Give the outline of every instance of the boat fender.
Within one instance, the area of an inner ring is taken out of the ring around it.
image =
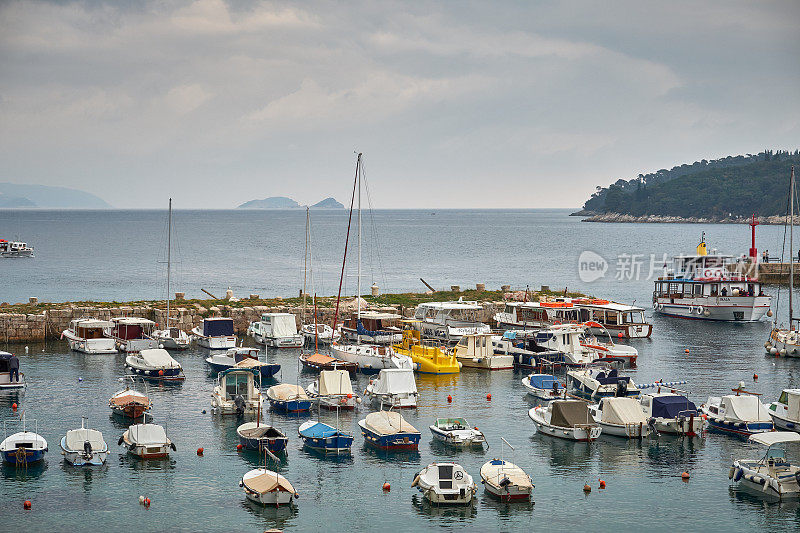
[[[795,480],[798,485],[800,485],[800,471],[799,471],[795,473]]]
[[[767,349],[771,348],[771,345],[768,340],[767,342],[764,343],[764,347]]]
[[[732,479],[736,470],[737,469],[733,466],[732,465],[729,469],[729,471],[728,475],[729,479]]]
[[[694,313],[695,309],[693,306],[689,306],[688,310],[690,314]],[[699,309],[698,307],[698,312],[700,312]]]
[[[773,347],[772,346],[769,350],[769,353],[772,355],[776,355],[778,352],[777,348]]]
[[[418,485],[420,478],[419,474],[417,474],[412,483],[411,487],[415,487]]]
[[[787,353],[786,349],[784,348],[785,349],[781,349],[779,353],[780,353],[780,355],[785,357]]]
[[[122,445],[124,439],[124,435],[120,437],[118,441],[118,445]]]
[[[743,471],[741,468],[737,468],[735,473],[734,474],[733,478],[734,482],[736,482],[740,481],[743,475]]]
[[[703,314],[705,317],[709,317],[711,313],[710,312],[709,310],[705,310]]]

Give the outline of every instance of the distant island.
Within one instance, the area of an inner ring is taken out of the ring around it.
[[[595,193],[585,203],[582,210],[572,215],[587,216],[586,221],[611,222],[742,222],[753,214],[765,218],[767,223],[775,223],[786,213],[790,170],[791,165],[800,166],[800,149],[793,152],[766,150],[758,154],[731,156],[715,160],[704,160],[638,176],[627,181],[622,179],[606,187],[598,187]]]
[[[63,187],[39,185],[28,185],[0,182],[0,208],[55,208],[98,209],[111,208],[112,206],[94,194],[80,190]]]
[[[306,207],[287,197],[270,197],[264,199],[248,201],[238,206],[239,209],[285,209]],[[326,208],[341,209],[345,206],[330,196],[310,206],[312,208]]]

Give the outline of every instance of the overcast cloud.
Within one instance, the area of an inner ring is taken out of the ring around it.
[[[375,207],[579,207],[597,185],[686,162],[772,148],[800,147],[800,2],[639,2],[278,2],[260,3],[201,0],[142,2],[1,2],[0,16],[0,181],[70,186],[94,192],[117,207],[162,207],[170,194],[178,207],[228,208],[250,199],[282,195],[310,204],[330,195],[346,203],[357,150],[363,151]]]

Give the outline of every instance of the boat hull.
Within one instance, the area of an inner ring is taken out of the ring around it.
[[[132,365],[126,363],[126,367],[133,373],[149,380],[154,381],[182,381],[186,378],[181,368],[156,369],[147,369]]]
[[[197,336],[197,342],[198,346],[210,349],[218,350],[236,348],[236,337],[234,336],[213,337]]]
[[[623,438],[636,439],[644,438],[650,434],[651,429],[648,425],[643,423],[637,424],[628,424],[624,425],[620,424],[610,424],[603,421],[599,422],[603,435],[610,435]]]
[[[720,297],[685,298],[670,299],[666,298],[656,298],[654,304],[654,312],[671,317],[702,320],[742,322],[753,322],[761,320],[770,308],[770,296],[755,296],[751,297],[743,296],[722,296]]]
[[[528,413],[538,432],[547,435],[562,439],[583,442],[588,442],[596,440],[600,435],[603,429],[598,425],[594,426],[590,425],[579,427],[566,427],[554,426],[550,424],[538,413],[537,408],[532,408]]]
[[[676,418],[669,419],[660,417],[656,418],[650,418],[649,423],[659,434],[666,434],[688,436],[697,436],[701,434],[705,426],[705,420],[699,415],[694,417]]]
[[[62,452],[66,461],[75,466],[100,466],[104,464],[109,453],[107,449],[93,452],[87,457],[82,450],[69,450],[66,446],[66,437],[62,437],[60,444]]]
[[[386,435],[382,435],[372,431],[359,421],[359,426],[366,443],[383,450],[417,450],[421,437],[421,433],[408,433],[402,432]]]
[[[42,449],[18,448],[23,452],[18,452],[18,450],[5,450],[2,453],[4,463],[15,465],[20,464],[29,464],[38,462],[43,460],[47,450],[46,448]]]
[[[771,422],[737,422],[724,420],[708,415],[707,420],[709,430],[730,434],[745,438],[757,433],[773,431],[775,425]]]
[[[800,434],[800,423],[790,420],[786,418],[782,417],[773,411],[769,411],[769,413],[772,418],[774,426],[776,430],[781,430],[799,432]]]
[[[284,401],[272,399],[270,397],[269,402],[272,410],[285,413],[297,413],[310,411],[311,407],[311,400],[294,400]]]
[[[105,338],[85,339],[77,337],[66,331],[62,335],[67,339],[70,350],[88,354],[114,354],[118,352],[114,339],[110,338]]]
[[[285,451],[287,446],[288,441],[288,437],[256,438],[249,438],[239,435],[239,440],[242,447],[248,450],[261,450],[266,449],[275,454]]]
[[[486,442],[483,435],[466,436],[444,431],[439,429],[431,425],[430,430],[434,439],[452,446],[463,447],[469,447],[473,446],[478,447],[482,447]]]
[[[354,439],[352,435],[339,435],[331,437],[322,438],[308,437],[302,435],[302,432],[300,436],[305,446],[309,448],[323,453],[336,454],[347,454],[351,453],[351,449]]]

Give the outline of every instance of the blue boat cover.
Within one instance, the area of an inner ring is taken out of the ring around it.
[[[362,321],[358,320],[356,329],[358,335],[362,335],[367,336],[376,337],[381,334],[385,334],[384,330],[378,330],[374,331],[366,329],[363,324]]]
[[[320,422],[298,432],[304,437],[311,438],[324,438],[333,436],[338,434],[339,432],[336,428]]]
[[[663,418],[674,418],[681,413],[686,415],[693,414],[697,415],[697,409],[694,403],[688,400],[686,397],[678,395],[679,396],[662,396],[653,398],[652,409],[652,416]]]
[[[203,335],[208,337],[229,336],[234,336],[234,326],[232,318],[216,318],[214,319],[205,319],[203,322]]]
[[[508,330],[504,332],[503,337],[504,339],[508,339],[511,340],[516,339],[517,334],[516,331],[515,331]]]
[[[564,387],[557,381],[555,377],[551,375],[539,374],[534,374],[530,376],[530,385],[536,388],[549,390],[553,390],[555,384],[557,390]]]

